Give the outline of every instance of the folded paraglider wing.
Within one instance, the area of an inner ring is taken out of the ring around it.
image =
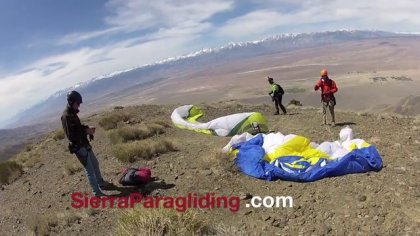
[[[310,182],[329,177],[340,176],[355,173],[361,173],[381,170],[383,165],[381,157],[376,148],[361,139],[353,139],[353,133],[351,129],[347,127],[340,132],[340,140],[333,142],[324,142],[319,145],[304,137],[292,134],[286,135],[279,133],[251,135],[243,134],[232,137],[231,141],[224,147],[223,151],[236,153],[236,163],[240,170],[246,174],[253,177],[269,181],[278,180],[283,180],[301,182]]]
[[[257,112],[239,113],[217,118],[206,123],[201,123],[197,121],[205,114],[197,107],[192,105],[185,105],[175,109],[171,116],[172,121],[176,127],[191,130],[202,133],[220,136],[232,136],[247,132],[249,133],[268,132],[267,120],[262,114]]]

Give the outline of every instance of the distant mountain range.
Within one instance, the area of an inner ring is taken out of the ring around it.
[[[150,64],[111,73],[107,75],[99,76],[85,82],[77,84],[72,87],[58,91],[45,100],[32,107],[18,114],[9,123],[8,128],[16,127],[38,123],[49,122],[55,120],[65,105],[65,97],[68,91],[76,89],[83,94],[85,101],[89,101],[88,104],[95,104],[95,101],[106,98],[121,96],[120,92],[128,89],[141,91],[143,89],[176,74],[181,73],[199,71],[208,67],[227,63],[235,60],[255,57],[258,56],[309,48],[344,42],[370,39],[408,36],[409,35],[378,31],[372,31],[343,30],[339,31],[314,33],[290,34],[278,35],[257,41],[237,43],[230,43],[225,46],[215,49],[211,48],[205,49],[185,55],[173,58],[170,58]]]

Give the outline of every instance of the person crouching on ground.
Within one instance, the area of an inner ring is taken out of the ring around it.
[[[282,87],[276,83],[273,82],[273,78],[269,77],[268,76],[268,81],[271,86],[272,91],[268,94],[271,96],[275,106],[276,112],[274,115],[279,115],[279,107],[280,107],[284,115],[288,114],[285,108],[282,103],[282,96],[284,95],[284,91]]]
[[[114,186],[114,185],[104,180],[101,174],[98,161],[93,151],[88,138],[92,141],[95,133],[95,129],[85,125],[82,125],[78,116],[79,108],[82,103],[82,96],[76,91],[72,91],[67,94],[67,105],[61,117],[62,125],[66,136],[69,141],[69,149],[70,153],[75,154],[78,159],[84,167],[86,172],[87,178],[95,196],[105,196],[101,189],[108,189]]]
[[[321,77],[317,83],[314,88],[315,91],[321,89],[321,100],[323,111],[323,121],[322,125],[326,125],[327,123],[327,108],[328,108],[331,114],[332,122],[332,126],[335,126],[335,117],[334,108],[336,104],[336,100],[334,96],[334,95],[338,90],[336,84],[333,80],[328,77],[328,72],[324,68],[321,72]]]

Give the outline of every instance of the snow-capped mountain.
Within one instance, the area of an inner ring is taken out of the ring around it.
[[[134,89],[141,91],[145,87],[184,71],[199,71],[211,66],[216,67],[225,63],[237,60],[276,53],[291,51],[306,48],[317,47],[337,43],[357,40],[392,37],[400,34],[379,31],[340,30],[340,31],[314,33],[288,34],[277,35],[256,41],[234,43],[236,42],[231,42],[226,45],[219,48],[207,48],[188,54],[177,57],[165,59],[154,63],[115,72],[93,78],[85,82],[77,84],[69,88],[58,91],[42,102],[22,112],[15,116],[12,127],[31,124],[35,120],[39,121],[58,114],[64,108],[66,92],[76,89],[82,93],[86,101],[94,101],[106,97],[111,97],[117,94],[121,97],[122,91],[129,89]]]

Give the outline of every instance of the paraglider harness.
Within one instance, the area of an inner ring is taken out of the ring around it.
[[[153,180],[151,176],[151,170],[148,168],[127,168],[122,171],[119,181],[120,184],[124,186],[141,186],[146,184],[152,181]]]
[[[258,122],[252,122],[252,124],[251,124],[253,129],[259,133],[262,133],[260,125],[259,126]]]

